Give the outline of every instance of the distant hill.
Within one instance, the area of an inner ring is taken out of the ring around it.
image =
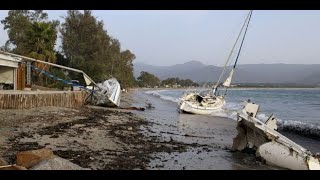
[[[237,67],[234,77],[234,83],[279,83],[288,84],[290,83],[306,85],[320,85],[320,64],[305,65],[301,64],[249,64],[241,65],[240,63]],[[219,76],[222,71],[222,67],[219,67],[211,65],[205,65],[200,62],[192,60],[183,64],[178,64],[171,66],[157,66],[149,65],[142,63],[134,63],[134,73],[135,77],[139,76],[141,71],[146,71],[156,75],[162,80],[171,77],[178,77],[184,79],[190,79],[197,82],[217,81]],[[228,70],[225,74],[224,79],[228,76]]]

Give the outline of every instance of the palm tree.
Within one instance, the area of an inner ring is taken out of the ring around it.
[[[27,56],[40,60],[47,62],[55,63],[56,59],[54,48],[55,43],[57,36],[57,31],[52,22],[32,22],[26,33],[27,37],[28,37],[28,41],[25,45],[28,53]],[[46,71],[48,71],[49,67],[43,64],[39,63],[35,63],[35,66],[42,69]],[[43,85],[42,80],[41,73],[35,73],[36,78],[39,85]]]

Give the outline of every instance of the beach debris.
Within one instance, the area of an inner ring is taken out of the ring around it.
[[[146,103],[146,108],[149,109],[155,109],[155,107],[151,104],[153,103]]]
[[[262,122],[262,121],[256,118],[258,111],[260,106],[256,104],[248,102],[244,108],[242,113],[238,114],[237,125],[238,134],[233,140],[233,144],[231,150],[244,151],[250,152],[250,150],[255,152],[256,157],[260,159],[268,164],[274,165],[285,168],[295,170],[320,170],[320,158],[314,155],[308,150],[297,144],[281,134],[275,130],[277,130],[276,118],[272,115],[271,115],[266,122]]]
[[[142,107],[119,107],[120,109],[133,110],[143,111],[146,109]]]
[[[88,168],[83,168],[79,166],[78,165],[71,162],[58,156],[54,155],[52,158],[48,159],[46,159],[42,161],[38,164],[31,168],[30,170],[91,170]]]
[[[128,127],[128,130],[131,131],[134,129],[132,127]]]
[[[42,149],[27,151],[23,151],[16,154],[16,163],[17,165],[27,167],[25,168],[30,168],[34,166],[40,162],[45,159],[51,158],[53,155],[53,153],[51,149],[48,149],[44,148]]]

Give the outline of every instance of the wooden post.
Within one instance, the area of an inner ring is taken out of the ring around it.
[[[25,68],[25,64],[21,63],[20,63],[18,68],[17,71],[17,90],[24,90],[25,86],[25,74],[26,76]]]

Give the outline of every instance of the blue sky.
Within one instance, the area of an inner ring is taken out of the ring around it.
[[[108,34],[118,39],[122,45],[122,49],[129,49],[137,56],[135,61],[155,65],[171,65],[186,62],[192,60],[196,60],[205,64],[220,65],[224,63],[248,11],[181,11],[145,11],[131,10],[127,11],[119,10],[96,10],[92,12],[99,20],[103,20]],[[275,63],[300,64],[320,64],[320,11],[271,11],[266,11],[256,10],[253,14],[241,55],[238,64]],[[47,11],[50,19],[58,19],[63,21],[62,16],[66,16],[67,11]],[[1,23],[0,28],[0,45],[4,44],[8,37]],[[0,19],[4,19],[7,15],[8,11],[1,10],[0,13]],[[58,41],[56,46],[60,46],[60,41]]]

